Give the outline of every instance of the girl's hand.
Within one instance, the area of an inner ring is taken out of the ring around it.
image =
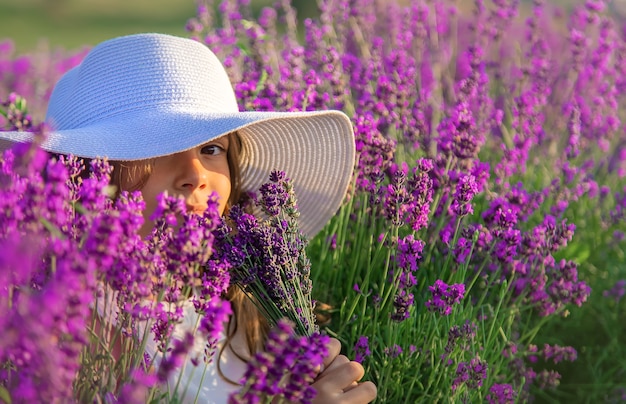
[[[339,341],[335,339],[331,339],[329,346],[329,354],[324,363],[324,368],[312,385],[318,393],[312,402],[316,404],[347,403],[359,404],[372,402],[376,397],[377,393],[377,387],[370,381],[359,383],[357,382],[364,376],[364,370],[361,364],[354,361],[350,361],[345,355],[339,355],[341,347]]]

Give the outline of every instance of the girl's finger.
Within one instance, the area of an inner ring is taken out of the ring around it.
[[[324,359],[321,372],[330,365],[339,354],[341,350],[341,343],[336,338],[331,338],[327,346],[328,348],[328,355]]]
[[[314,384],[319,386],[328,392],[329,390],[343,392],[343,390],[351,386],[353,382],[360,380],[364,374],[364,370],[360,363],[352,361],[338,365],[338,366],[324,373],[324,377],[318,379]]]
[[[347,392],[360,385],[359,384],[357,381],[355,381],[350,384],[350,385],[345,388],[344,387],[344,392]]]
[[[330,372],[340,366],[350,362],[350,360],[344,355],[338,355],[332,362],[329,366],[325,368],[323,372],[320,373],[318,379],[320,379],[326,376]]]
[[[365,381],[349,388],[345,390],[343,397],[343,402],[368,403],[372,401],[376,398],[377,394],[377,389],[375,384],[370,381]]]

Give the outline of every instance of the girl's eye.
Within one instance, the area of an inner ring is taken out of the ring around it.
[[[215,144],[209,144],[211,145],[206,145],[202,147],[201,152],[201,154],[211,155],[214,156],[219,155],[224,152],[225,152],[225,150],[222,146]]]

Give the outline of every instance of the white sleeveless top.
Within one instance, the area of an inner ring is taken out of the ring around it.
[[[246,363],[237,357],[231,348],[241,355],[248,352],[243,334],[238,331],[231,340],[230,345],[224,349],[221,355],[218,354],[224,343],[224,339],[220,340],[214,353],[212,362],[206,365],[203,359],[207,340],[198,331],[194,335],[194,343],[182,366],[171,372],[167,386],[162,386],[161,390],[173,393],[178,385],[176,392],[181,403],[226,404],[231,393],[241,388],[221,378],[217,368],[217,362],[219,358],[222,373],[231,380],[236,382],[240,381],[246,371]],[[182,340],[187,332],[193,332],[200,323],[200,316],[196,313],[192,302],[188,299],[183,305],[184,313],[181,322],[175,326],[172,335],[172,339]],[[155,367],[158,367],[162,358],[162,354],[158,352],[152,331],[146,345],[146,352],[151,358],[155,357]],[[99,300],[99,311],[105,322],[115,322],[117,307],[109,303],[108,307],[113,310],[107,310],[109,316],[104,316],[100,309],[105,299]],[[192,362],[192,358],[198,358],[196,367]]]
[[[219,341],[218,347],[214,353],[212,362],[206,365],[203,359],[207,340],[199,333],[195,333],[194,343],[182,366],[171,373],[168,382],[169,391],[174,392],[177,383],[179,383],[177,393],[181,403],[199,403],[226,404],[231,393],[241,388],[228,382],[221,377],[217,368],[217,362],[219,358],[222,373],[232,381],[239,382],[243,376],[247,365],[233,353],[231,346],[239,353],[248,352],[243,335],[236,333],[228,348],[227,346],[220,356],[219,351],[222,347],[224,340]],[[176,325],[172,334],[172,339],[182,339],[187,332],[193,332],[197,327],[201,319],[197,313],[191,301],[185,301],[182,322]],[[153,358],[157,349],[153,338],[149,338],[145,351]],[[157,367],[160,362],[161,354],[157,353],[155,363]],[[192,358],[200,358],[196,367],[192,362]]]

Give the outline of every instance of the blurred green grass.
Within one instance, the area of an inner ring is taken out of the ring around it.
[[[157,32],[186,36],[185,25],[187,20],[196,15],[196,2],[192,0],[0,0],[0,39],[11,38],[15,44],[18,53],[28,52],[39,47],[62,48],[72,50],[94,45],[102,41],[116,36],[141,32]],[[297,0],[292,2],[298,10],[298,15],[300,19],[316,15],[317,9],[316,2],[307,0]],[[251,0],[251,7],[255,15],[262,7],[274,4],[272,0]]]
[[[75,49],[87,45],[92,45],[114,36],[139,32],[161,32],[184,36],[186,21],[194,15],[196,6],[194,0],[0,0],[0,38],[11,38],[14,42],[18,52],[26,52],[39,46],[62,47],[68,49]]]

